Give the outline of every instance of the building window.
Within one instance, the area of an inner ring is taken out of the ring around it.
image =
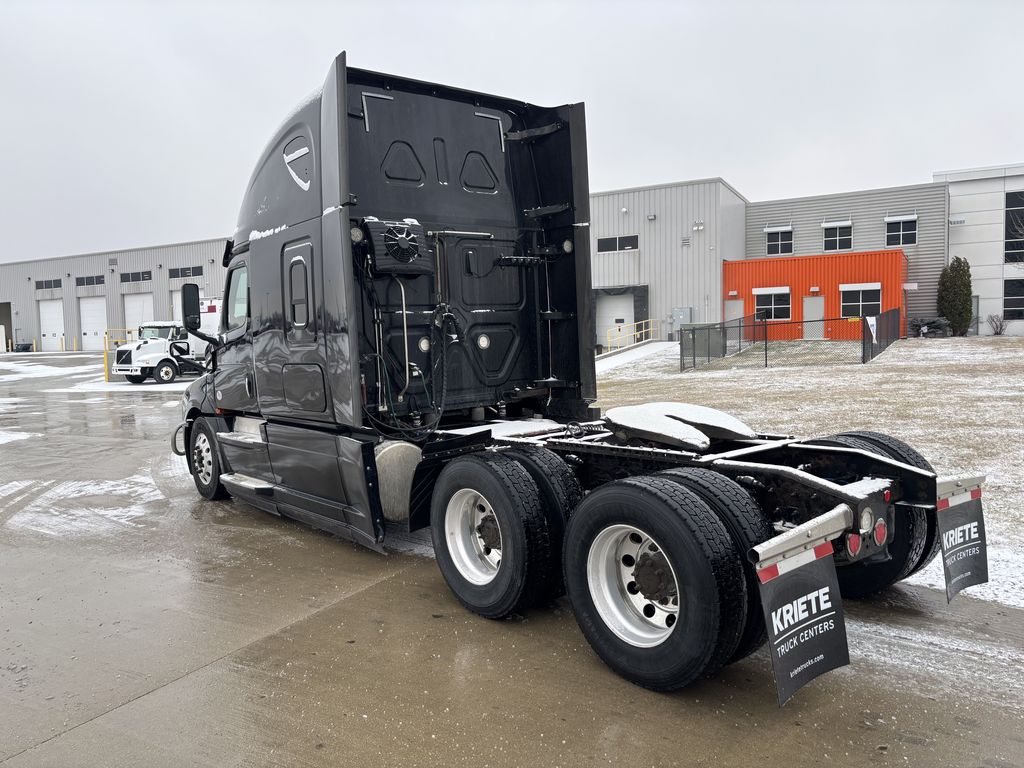
[[[1024,192],[1011,192],[1005,194],[1005,208],[1004,259],[1006,263],[1024,263]]]
[[[196,265],[198,266],[175,268],[169,268],[168,275],[170,279],[194,277],[198,277],[203,275],[203,265]]]
[[[766,232],[766,251],[769,256],[774,255],[793,254],[793,235],[792,230],[768,232]]]
[[[1024,279],[1009,279],[1004,281],[1004,307],[1003,316],[1005,320],[1024,320]]]
[[[896,247],[916,244],[917,234],[917,219],[906,219],[908,220],[886,221],[886,247]]]
[[[852,249],[852,225],[850,226],[823,227],[823,251],[829,251],[848,250]]]
[[[105,285],[105,275],[97,275],[95,276],[76,277],[76,286],[84,286]]]
[[[638,235],[630,235],[626,236],[602,238],[598,238],[597,243],[597,252],[608,252],[634,250],[638,249],[639,245],[639,239]]]
[[[840,285],[841,301],[841,318],[851,318],[875,316],[881,314],[881,285],[877,283],[871,284],[849,285]]]
[[[150,281],[152,279],[152,275],[151,271],[140,271],[142,272],[120,273],[121,283]]]
[[[754,289],[756,314],[767,320],[791,320],[791,309],[790,292],[787,287],[781,288],[772,288]]]
[[[55,289],[63,287],[61,279],[53,279],[51,280],[43,280],[35,282],[36,290]]]

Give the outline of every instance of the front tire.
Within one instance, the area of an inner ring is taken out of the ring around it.
[[[199,418],[191,425],[189,450],[190,466],[197,491],[205,498],[211,500],[227,499],[230,494],[220,482],[221,473],[214,429],[205,418]]]
[[[745,619],[746,595],[743,572],[727,530],[698,495],[670,479],[650,475],[611,482],[591,493],[568,521],[564,551],[564,570],[567,590],[579,627],[596,653],[618,674],[637,685],[666,692],[684,687],[702,675],[717,672],[735,653]]]
[[[434,487],[431,505],[431,533],[437,562],[444,579],[458,600],[469,610],[486,618],[498,619],[535,605],[550,589],[551,575],[548,533],[537,485],[523,466],[510,457],[489,452],[455,458],[440,473]]]
[[[147,377],[139,375],[125,375],[125,378],[129,383],[138,385],[144,383]]]
[[[163,361],[154,368],[153,377],[157,383],[168,384],[172,383],[176,378],[178,374],[177,368],[171,361]]]

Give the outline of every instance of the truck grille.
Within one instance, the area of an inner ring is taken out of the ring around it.
[[[116,364],[121,365],[127,365],[131,363],[131,350],[127,349],[123,349],[121,350],[117,350],[116,355]]]

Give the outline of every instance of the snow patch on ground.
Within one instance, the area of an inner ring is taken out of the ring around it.
[[[142,384],[131,384],[125,381],[113,381],[107,382],[100,378],[75,384],[71,387],[48,389],[43,391],[47,393],[72,393],[99,392],[132,395],[175,392],[182,393],[194,379],[186,379],[168,384],[158,384],[154,382],[146,382]]]
[[[0,414],[12,412],[16,410],[16,405],[19,403],[24,401],[24,398],[19,398],[16,397],[12,398],[0,398]]]
[[[9,353],[9,359],[16,359],[26,361],[30,361],[37,358],[46,358],[51,360],[58,359],[72,359],[76,360],[95,359],[102,359],[102,353],[88,352],[58,352]]]
[[[677,360],[679,344],[675,342],[654,342],[595,361],[595,365],[598,375],[610,370],[634,363],[639,360],[660,354],[672,353]]]
[[[12,530],[25,530],[52,536],[83,535],[104,535],[113,533],[126,526],[136,526],[138,519],[146,514],[145,505],[165,498],[150,476],[140,474],[119,480],[75,481],[44,483],[45,489],[22,510],[11,516],[5,525]],[[0,499],[26,490],[26,485],[19,483],[9,483],[0,487]]]
[[[865,620],[846,616],[850,641],[849,646],[854,667],[868,669],[879,660],[879,648],[885,648],[885,677],[912,680],[914,685],[931,687],[937,695],[948,693],[949,681],[971,680],[971,689],[979,696],[1017,711],[1024,711],[1024,683],[1020,677],[1007,676],[1004,670],[1021,668],[1024,663],[1024,654],[1009,644],[995,640],[991,642],[925,627],[911,627],[890,622]]]
[[[36,378],[47,378],[60,377],[89,372],[95,374],[97,368],[95,363],[86,365],[62,367],[52,366],[34,362],[0,359],[0,383],[11,383]],[[102,365],[99,370],[102,372]]]
[[[39,436],[39,434],[35,433],[16,432],[4,430],[0,430],[0,445]]]

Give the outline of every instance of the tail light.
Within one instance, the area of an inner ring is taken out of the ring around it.
[[[861,535],[852,533],[847,535],[846,540],[846,547],[848,555],[852,558],[855,558],[860,552],[862,545]]]
[[[892,493],[891,489],[886,488],[883,492],[883,498],[885,503],[890,503],[892,499]]]
[[[888,534],[887,525],[884,519],[880,518],[876,520],[873,529],[873,538],[876,545],[881,546],[886,542]]]

